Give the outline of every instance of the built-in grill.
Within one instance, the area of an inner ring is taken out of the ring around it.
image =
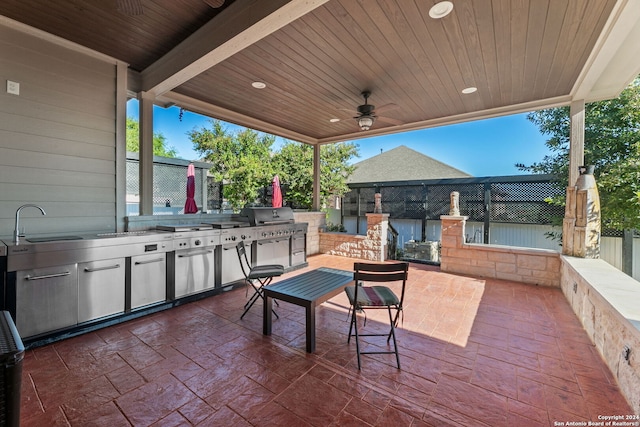
[[[234,283],[244,279],[236,249],[237,244],[242,240],[251,255],[251,259],[254,264],[282,264],[286,269],[303,266],[306,262],[306,223],[295,223],[293,210],[289,208],[252,207],[243,209],[240,214],[213,220],[206,218],[198,219],[199,223],[158,225],[155,229],[174,233],[173,246],[175,251],[169,254],[169,279],[175,284],[168,289],[174,289],[174,294],[169,296],[176,299],[208,290],[214,287],[225,288]]]
[[[286,207],[275,208],[269,207],[250,207],[242,210],[241,215],[246,216],[250,225],[253,226],[273,225],[292,224],[295,222],[292,208]]]
[[[288,268],[297,265],[301,256],[293,257],[293,237],[298,229],[299,234],[296,239],[296,251],[301,243],[300,238],[304,239],[304,246],[306,250],[306,223],[296,225],[292,208],[286,207],[276,208],[268,207],[252,207],[243,209],[241,214],[247,217],[250,224],[258,229],[257,238],[252,247],[252,254],[256,264],[278,264]]]

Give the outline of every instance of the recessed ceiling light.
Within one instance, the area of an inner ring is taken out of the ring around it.
[[[331,123],[335,123],[340,121],[340,119],[338,118],[332,118],[329,120]]]
[[[466,87],[468,88],[464,88],[461,92],[464,94],[469,94],[473,93],[477,91],[477,88],[475,87]]]
[[[259,81],[254,81],[252,84],[253,87],[257,89],[262,89],[266,88],[266,83]]]
[[[444,17],[448,15],[453,9],[453,3],[450,1],[441,1],[432,6],[429,12],[429,16],[434,19],[439,19]]]

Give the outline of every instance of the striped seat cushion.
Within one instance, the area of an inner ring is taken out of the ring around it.
[[[248,275],[248,279],[256,279],[269,277],[280,276],[284,273],[284,267],[281,265],[258,265],[260,266],[252,267]]]
[[[395,305],[399,304],[399,300],[392,290],[385,286],[361,286],[358,290],[358,296],[357,307],[375,306],[382,306]],[[355,291],[355,286],[346,286],[345,291],[351,304],[354,305]]]

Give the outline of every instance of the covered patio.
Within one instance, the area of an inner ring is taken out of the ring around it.
[[[0,93],[0,185],[0,236],[11,236],[17,207],[28,202],[47,205],[48,217],[30,226],[29,233],[43,235],[126,231],[126,101],[134,96],[140,100],[140,215],[153,215],[153,108],[172,105],[314,146],[314,210],[319,210],[320,146],[324,144],[570,105],[569,185],[573,185],[584,162],[585,103],[616,97],[640,71],[640,3],[634,0],[541,1],[454,0],[447,16],[435,0],[298,0],[72,1],[7,0],[0,3],[0,48],[7,91]],[[271,338],[262,336],[260,307],[240,321],[245,294],[241,289],[28,351],[24,365],[21,419],[24,426],[61,425],[426,425],[519,426],[602,420],[603,416],[638,414],[640,332],[636,284],[604,272],[601,263],[563,255],[458,243],[452,238],[441,269],[415,264],[410,267],[410,297],[399,333],[403,370],[397,370],[386,356],[366,357],[361,374],[356,369],[354,344],[346,345],[347,321],[344,295],[320,306],[317,353],[304,353],[303,311],[283,303]],[[351,271],[354,260],[309,252],[309,268],[324,266]],[[550,287],[523,283],[533,264],[549,277]],[[361,92],[371,92],[372,118]],[[604,289],[615,297],[617,306],[599,292]],[[553,257],[553,269],[537,261]],[[364,115],[367,123],[354,120],[354,114]],[[465,227],[461,216],[451,227]],[[368,328],[378,325],[370,314]]]
[[[240,289],[87,334],[27,351],[23,377],[22,426],[64,425],[121,426],[286,426],[547,426],[562,422],[597,421],[603,416],[633,413],[560,289],[443,273],[435,266],[411,264],[405,313],[398,332],[402,370],[396,369],[393,355],[363,356],[362,372],[358,372],[354,342],[347,344],[347,300],[343,293],[318,308],[316,353],[305,353],[304,309],[281,301],[271,338],[262,335],[262,309],[258,305],[240,321],[246,291]],[[308,270],[321,266],[352,271],[354,259],[327,255],[310,256]],[[382,328],[377,313],[369,313],[366,329]]]

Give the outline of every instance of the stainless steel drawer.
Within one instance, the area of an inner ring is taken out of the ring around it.
[[[26,270],[16,272],[16,326],[20,334],[24,338],[67,327],[76,325],[78,321],[78,285],[77,264]]]
[[[78,294],[78,322],[83,322],[118,313],[124,312],[125,306],[125,257],[78,264],[78,277],[79,281]]]
[[[146,255],[135,256],[131,257],[130,279],[131,283],[131,308],[133,309],[154,303],[166,300],[166,254],[164,253],[153,253]]]

